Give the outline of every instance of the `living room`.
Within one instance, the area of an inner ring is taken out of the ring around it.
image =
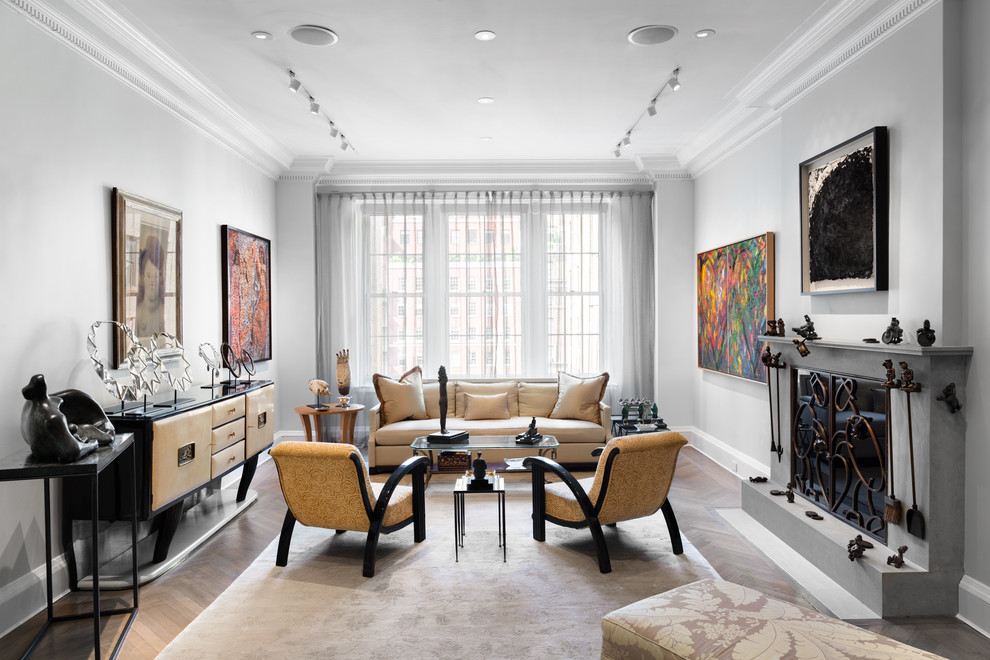
[[[257,377],[276,381],[275,441],[304,439],[295,407],[313,400],[306,383],[318,373],[319,260],[315,249],[319,196],[341,191],[637,189],[652,191],[654,274],[651,392],[617,390],[614,397],[651,396],[670,428],[683,434],[693,448],[739,480],[772,473],[766,385],[698,368],[697,254],[769,231],[775,234],[775,310],[791,329],[808,313],[825,341],[853,342],[880,335],[894,316],[901,320],[910,344],[925,319],[937,330],[937,347],[975,347],[965,381],[956,383],[965,424],[963,577],[958,586],[958,618],[980,631],[990,631],[990,560],[982,548],[990,538],[981,476],[990,469],[990,415],[982,405],[990,363],[979,348],[990,335],[985,302],[988,192],[982,176],[990,147],[990,83],[983,29],[990,27],[990,8],[976,0],[847,1],[786,8],[780,0],[739,8],[720,3],[689,11],[671,3],[621,3],[607,24],[630,57],[659,62],[649,82],[623,91],[605,116],[623,118],[618,126],[581,114],[584,129],[602,144],[521,157],[506,146],[516,125],[479,122],[448,126],[473,146],[432,156],[431,141],[447,138],[410,125],[384,126],[404,105],[370,83],[363,90],[337,89],[301,68],[296,72],[355,147],[342,152],[325,127],[307,128],[306,102],[287,91],[291,61],[247,43],[260,84],[254,95],[284,96],[285,115],[273,121],[289,140],[310,140],[312,148],[292,151],[256,116],[246,120],[242,106],[213,74],[196,77],[207,64],[185,59],[182,42],[157,41],[172,23],[149,23],[156,10],[145,2],[42,2],[7,0],[0,15],[5,100],[0,106],[3,150],[0,205],[6,237],[1,260],[10,311],[5,315],[3,351],[9,373],[0,390],[9,404],[0,456],[21,450],[21,390],[33,375],[43,372],[52,390],[79,388],[108,406],[114,403],[92,371],[85,338],[92,322],[112,318],[112,188],[133,192],[182,210],[182,334],[198,386],[209,378],[193,347],[221,338],[220,226],[228,224],[272,240],[272,360],[257,362]],[[889,129],[889,283],[886,291],[802,296],[799,164],[877,125]],[[7,532],[0,556],[0,631],[9,632],[44,608],[44,507],[37,482],[5,482],[0,528]],[[714,28],[713,40],[741,41],[757,15],[790,20],[734,80],[721,80],[714,62],[692,68],[697,29]],[[463,49],[511,43],[513,21],[492,7],[480,7]],[[663,112],[685,119],[679,95],[693,93],[713,107],[691,135],[678,135]],[[667,44],[639,47],[624,40],[631,29],[650,24],[675,25],[681,32]],[[324,22],[340,34],[339,48],[360,37],[325,7],[314,17],[296,8],[285,24]],[[544,129],[576,112],[563,98],[540,121]],[[443,5],[424,2],[422,24],[444,25]],[[127,41],[109,27],[122,16],[141,28]],[[288,38],[281,24],[249,26],[274,33],[273,46]],[[512,97],[471,87],[472,98],[491,93],[496,111]],[[683,90],[660,88],[678,66]],[[153,65],[168,61],[189,65],[169,75]],[[63,561],[56,573],[56,594],[68,588]],[[481,28],[498,33],[490,45],[473,39]],[[379,132],[398,144],[393,155],[379,147]],[[629,86],[623,73],[612,72],[610,87]],[[370,97],[365,105],[344,105],[343,97]],[[371,393],[369,371],[354,384]],[[357,437],[367,437],[367,417],[358,420]],[[422,370],[432,377],[439,362],[426,360]],[[209,29],[200,25],[185,38],[195,40]],[[657,116],[646,110],[655,97]],[[627,130],[633,144],[620,145]]]

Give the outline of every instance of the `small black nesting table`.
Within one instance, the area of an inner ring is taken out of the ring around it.
[[[131,479],[132,582],[133,602],[131,606],[101,612],[99,581],[99,474],[120,457],[127,449],[131,450],[132,469],[136,469],[136,459],[132,433],[119,433],[110,446],[102,447],[73,463],[51,463],[39,461],[33,458],[28,446],[11,455],[0,459],[0,481],[12,481],[44,479],[44,491],[47,610],[47,619],[21,658],[28,658],[54,622],[92,618],[93,624],[95,658],[100,659],[100,617],[122,614],[129,615],[109,658],[116,658],[138,611],[137,518],[136,480]],[[94,539],[92,556],[93,612],[55,616],[53,607],[51,517],[50,480],[54,478],[89,478],[92,496],[92,534]]]

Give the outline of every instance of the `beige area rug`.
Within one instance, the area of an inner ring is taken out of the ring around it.
[[[287,567],[275,567],[277,538],[252,565],[161,653],[159,658],[391,658],[398,660],[437,658],[514,659],[527,658],[599,658],[601,646],[601,617],[608,612],[641,599],[717,573],[685,537],[683,555],[673,556],[662,514],[604,529],[614,570],[605,576],[599,573],[590,532],[548,525],[545,544],[532,540],[530,482],[507,483],[507,562],[498,543],[495,495],[467,495],[465,543],[455,564],[452,482],[435,479],[427,489],[427,540],[414,544],[412,526],[380,538],[375,578],[361,577],[365,534],[295,526]]]

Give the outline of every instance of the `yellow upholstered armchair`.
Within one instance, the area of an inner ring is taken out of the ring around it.
[[[670,537],[674,554],[682,554],[683,547],[675,515],[667,497],[673,477],[679,450],[687,441],[677,432],[662,432],[614,438],[603,448],[595,450],[594,455],[600,455],[595,477],[578,480],[556,462],[544,457],[527,457],[523,464],[532,469],[533,487],[533,538],[544,542],[546,521],[572,528],[590,528],[596,546],[601,574],[612,571],[602,526],[651,515],[662,509]],[[547,471],[557,475],[563,482],[547,484],[544,477]]]
[[[276,464],[281,486],[288,508],[281,532],[275,565],[285,567],[294,525],[297,520],[303,525],[335,529],[338,534],[347,531],[367,532],[363,570],[364,577],[373,577],[375,570],[375,554],[380,533],[390,533],[413,523],[415,543],[425,540],[425,473],[430,461],[425,455],[408,459],[394,471],[385,484],[372,483],[359,449],[349,444],[292,441],[279,443],[269,451]],[[399,485],[400,479],[412,474],[412,486]]]

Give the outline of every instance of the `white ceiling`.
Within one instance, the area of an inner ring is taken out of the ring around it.
[[[51,0],[55,6],[149,78],[239,134],[284,166],[301,157],[331,156],[337,162],[379,161],[606,160],[627,130],[636,125],[622,159],[655,159],[683,167],[721,132],[772,105],[773,95],[802,77],[826,53],[899,3],[895,0],[177,0]],[[325,119],[309,115],[307,95],[289,93],[287,69],[292,69],[357,150],[341,151]],[[636,46],[625,39],[630,29],[649,24],[672,25],[680,31],[673,40],[657,46]],[[294,41],[287,32],[300,23],[331,28],[340,38],[333,46],[309,46]],[[654,118],[644,114],[647,106],[676,67],[680,68],[681,91],[662,91]],[[481,28],[495,31],[497,39],[483,43],[472,36]],[[696,39],[694,33],[703,27],[717,30],[715,38]],[[250,36],[255,29],[270,32],[274,38],[263,42]],[[476,102],[483,95],[497,100],[488,106]]]

